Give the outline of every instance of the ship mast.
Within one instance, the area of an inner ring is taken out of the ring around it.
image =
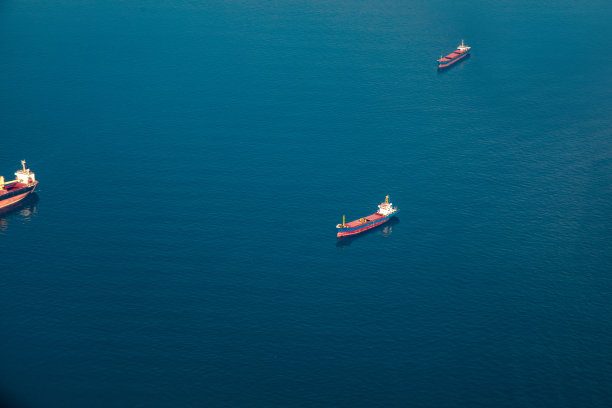
[[[23,171],[26,172],[26,164],[25,166],[26,161],[25,160],[21,160],[22,168],[23,166]]]

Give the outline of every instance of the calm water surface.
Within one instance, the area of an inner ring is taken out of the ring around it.
[[[7,400],[27,407],[579,407],[612,406],[612,99],[612,65],[608,63],[612,10],[609,1],[506,1],[457,3],[449,1],[129,1],[9,0],[0,3],[0,174],[10,177],[25,157],[40,181],[38,195],[15,211],[0,215],[0,339],[0,390]],[[349,220],[370,214],[387,193],[402,212],[394,222],[351,240],[337,241],[334,227],[345,213]],[[440,74],[434,60],[453,50],[462,38],[474,48],[471,58]]]

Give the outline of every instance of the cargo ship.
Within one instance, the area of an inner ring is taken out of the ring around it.
[[[384,223],[397,214],[399,211],[396,207],[392,207],[392,203],[389,202],[389,196],[387,195],[384,202],[378,205],[378,211],[366,217],[346,223],[345,218],[343,214],[343,222],[337,225],[337,238],[357,234],[375,227]]]
[[[26,167],[25,160],[21,160],[22,168],[15,173],[15,180],[5,182],[4,176],[0,176],[0,210],[11,206],[21,201],[34,191],[38,183],[35,178],[35,174],[31,170]]]
[[[461,43],[455,51],[443,57],[442,56],[437,60],[438,64],[438,71],[446,68],[461,60],[470,55],[470,51],[471,47],[465,45],[463,39]]]

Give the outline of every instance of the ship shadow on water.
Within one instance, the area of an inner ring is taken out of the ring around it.
[[[438,68],[437,70],[438,74],[443,74],[457,67],[462,67],[466,61],[470,59],[471,58],[471,54],[469,54],[463,58],[458,62],[447,67],[443,68]]]
[[[39,199],[37,193],[33,193],[21,201],[10,206],[0,209],[0,232],[6,229],[12,218],[19,216],[23,219],[28,220],[37,212],[37,206]]]
[[[385,223],[371,229],[363,232],[356,235],[346,236],[337,238],[336,247],[345,247],[351,245],[352,241],[358,240],[366,236],[373,234],[380,234],[384,237],[388,237],[391,235],[393,227],[394,226],[400,223],[399,217],[395,216]]]

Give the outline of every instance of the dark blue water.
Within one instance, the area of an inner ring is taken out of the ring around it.
[[[82,1],[5,0],[0,3],[0,174],[10,177],[25,158],[40,181],[38,196],[13,212],[0,215],[0,390],[11,402],[33,407],[599,407],[612,406],[612,68],[610,55],[612,9],[610,2],[454,1]],[[351,240],[337,242],[334,227],[345,213],[350,220],[372,213],[387,193],[402,212],[394,222]],[[463,40],[473,47],[473,57],[440,74],[434,61]]]

